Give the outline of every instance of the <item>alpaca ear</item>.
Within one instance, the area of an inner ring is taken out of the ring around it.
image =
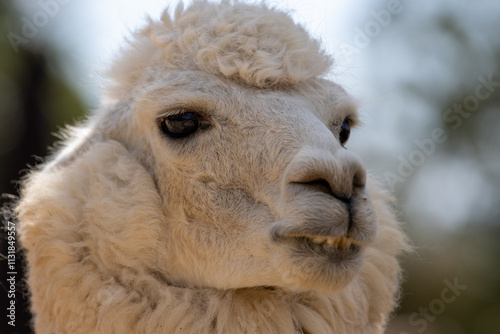
[[[64,266],[80,261],[84,251],[96,257],[95,261],[112,271],[121,261],[124,266],[141,266],[154,262],[149,257],[159,234],[163,217],[160,197],[152,177],[146,170],[124,146],[114,140],[95,144],[63,166],[55,166],[34,174],[25,186],[22,199],[17,208],[23,245],[31,252],[30,257],[48,256],[59,259],[52,264],[62,270]]]

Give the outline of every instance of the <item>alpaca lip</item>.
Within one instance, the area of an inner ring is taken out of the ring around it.
[[[315,236],[303,236],[306,238],[310,240],[310,242],[317,244],[323,245],[327,245],[337,247],[346,248],[350,247],[353,242],[353,240],[349,238],[345,237]]]
[[[363,246],[363,243],[351,237],[347,236],[324,235],[322,234],[313,234],[306,232],[295,232],[289,231],[287,232],[283,231],[275,230],[273,234],[274,241],[283,241],[289,239],[304,239],[309,242],[314,244],[334,247],[341,248],[348,248],[352,246],[356,246],[358,247]]]
[[[298,250],[301,254],[308,253],[327,257],[329,261],[337,263],[353,260],[359,255],[363,247],[346,238],[342,237],[338,238],[316,236],[312,238],[304,236],[291,237],[297,252]],[[318,243],[321,238],[326,239],[327,242]],[[333,243],[328,242],[333,238]]]
[[[357,257],[361,251],[363,247],[354,240],[348,237],[325,236],[317,235],[288,235],[281,240],[291,242],[294,246],[295,250],[303,254],[304,252],[311,253],[328,257],[330,261],[337,262],[348,261]]]
[[[348,237],[341,236],[341,237],[332,236],[310,235],[289,235],[288,238],[304,239],[308,242],[318,245],[322,245],[327,246],[338,248],[349,248],[352,246],[359,247],[359,245],[352,239]]]

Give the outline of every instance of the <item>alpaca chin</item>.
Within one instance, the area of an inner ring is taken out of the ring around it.
[[[292,242],[299,245],[288,246],[287,260],[283,259],[278,260],[289,264],[290,269],[284,271],[282,277],[285,289],[298,292],[314,290],[323,293],[333,293],[344,289],[358,274],[364,262],[364,248],[361,246],[344,250],[332,249],[319,249],[325,246],[319,245],[315,246],[305,244],[303,240]]]

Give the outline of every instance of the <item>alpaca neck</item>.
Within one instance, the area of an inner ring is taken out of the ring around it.
[[[353,303],[339,294],[328,296],[315,292],[293,293],[271,288],[254,288],[230,290],[198,289],[183,288],[171,286],[167,289],[162,291],[163,299],[158,299],[149,320],[144,318],[146,328],[155,329],[150,321],[154,318],[163,323],[158,324],[159,328],[169,327],[171,332],[183,330],[189,333],[198,331],[207,333],[207,328],[211,328],[211,333],[359,333],[379,333],[368,325],[368,313],[358,309]],[[153,314],[164,311],[162,316]],[[166,326],[165,319],[169,319]]]

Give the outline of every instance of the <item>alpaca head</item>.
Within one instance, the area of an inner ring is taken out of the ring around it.
[[[23,246],[29,250],[34,307],[41,309],[54,294],[37,283],[49,272],[58,272],[58,279],[74,282],[73,274],[80,272],[83,278],[90,271],[98,272],[95,279],[109,279],[129,287],[141,276],[140,289],[147,289],[149,277],[174,286],[225,289],[256,287],[273,287],[287,291],[309,291],[334,292],[346,287],[360,272],[369,249],[376,240],[378,221],[368,193],[367,174],[359,158],[346,147],[350,131],[358,122],[355,103],[338,84],[322,78],[330,68],[331,60],[307,34],[286,15],[267,7],[225,2],[216,6],[206,1],[195,1],[188,9],[178,7],[172,19],[166,14],[137,33],[110,71],[112,81],[106,91],[106,104],[73,137],[55,158],[26,182],[18,209]],[[402,241],[387,252],[390,259],[402,246]],[[391,262],[390,276],[395,280],[398,265]],[[96,295],[99,306],[107,291]],[[386,288],[392,303],[393,288]]]
[[[156,272],[175,284],[225,289],[259,286],[273,286],[291,290],[310,290],[333,291],[344,287],[357,273],[363,260],[363,249],[375,238],[376,218],[365,187],[366,173],[359,158],[345,147],[351,129],[358,122],[355,106],[343,89],[335,83],[317,77],[330,67],[330,61],[304,31],[285,15],[263,7],[223,4],[218,7],[202,1],[185,10],[178,8],[174,22],[165,14],[161,23],[152,23],[138,34],[131,47],[112,70],[116,82],[109,94],[112,103],[95,127],[103,136],[121,142],[151,175],[161,200],[162,217],[155,247],[159,247]],[[131,219],[128,224],[144,224],[139,220]]]

